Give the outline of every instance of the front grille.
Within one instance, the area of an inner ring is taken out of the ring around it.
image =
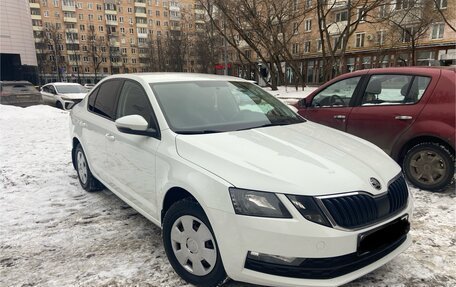
[[[404,178],[401,176],[396,179],[388,186],[388,190],[386,194],[376,197],[363,193],[349,195],[329,198],[324,198],[320,200],[326,208],[337,225],[344,228],[350,228],[348,229],[358,228],[375,223],[375,222],[390,216],[405,208],[408,197],[408,189]]]

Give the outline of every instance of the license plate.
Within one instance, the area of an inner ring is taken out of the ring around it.
[[[361,255],[372,251],[381,249],[395,242],[400,239],[408,233],[410,229],[410,224],[408,220],[408,215],[406,215],[396,220],[378,228],[359,235],[358,238],[358,254]]]

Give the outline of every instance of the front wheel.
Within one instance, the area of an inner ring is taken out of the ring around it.
[[[432,142],[424,142],[416,145],[409,150],[406,155],[403,164],[404,171],[409,181],[418,188],[431,191],[439,191],[443,190],[452,183],[454,177],[455,159],[454,154],[448,150],[445,146]]]
[[[203,210],[198,203],[189,199],[183,199],[172,205],[166,213],[163,222],[163,240],[166,253],[169,260],[172,266],[178,275],[186,281],[197,286],[204,287],[209,287],[220,286],[226,281],[227,277],[221,259],[215,237],[208,219]]]

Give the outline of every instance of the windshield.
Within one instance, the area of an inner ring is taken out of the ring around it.
[[[174,132],[182,134],[194,134],[223,132],[269,126],[294,124],[304,122],[303,118],[296,114],[283,103],[262,89],[250,83],[242,82],[210,81],[196,81],[192,82],[179,82],[150,84],[169,125]]]
[[[85,88],[81,85],[76,85],[56,85],[57,92],[61,94],[76,93],[87,93],[87,89]]]

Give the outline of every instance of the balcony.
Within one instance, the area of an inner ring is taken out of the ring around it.
[[[138,17],[147,18],[147,14],[145,13],[139,12],[135,12],[135,16]]]
[[[64,22],[71,23],[77,23],[77,18],[75,17],[64,17]]]
[[[117,15],[117,11],[115,10],[105,10],[105,14],[113,15]]]
[[[148,27],[147,23],[136,23],[136,26],[140,28],[147,28]]]
[[[146,33],[137,33],[137,37],[140,38],[148,38],[148,34]]]
[[[175,11],[179,12],[180,11],[180,7],[176,6],[170,6],[169,9],[171,11]]]
[[[33,20],[42,20],[42,19],[41,15],[33,15],[32,13],[31,18]]]
[[[75,5],[62,5],[62,10],[65,11],[75,12],[76,10],[76,9]]]
[[[42,31],[45,29],[41,26],[34,26],[32,27],[33,31]]]
[[[34,41],[35,39],[35,43],[43,43],[44,42],[43,38],[35,38]]]
[[[144,2],[145,3],[141,2],[136,2],[135,0],[134,6],[137,7],[144,7],[145,8],[146,7],[146,3]]]
[[[29,3],[30,8],[35,8],[39,9],[40,8],[40,4],[38,3]]]
[[[181,29],[181,27],[179,26],[170,26],[170,30],[173,31],[180,31]]]
[[[79,44],[79,40],[77,39],[66,39],[66,44]]]
[[[111,65],[114,67],[122,67],[123,63],[121,62],[111,62]]]
[[[117,20],[106,20],[106,25],[111,26],[117,26],[118,24]]]
[[[65,31],[69,33],[73,33],[77,34],[79,32],[77,28],[66,28]]]

